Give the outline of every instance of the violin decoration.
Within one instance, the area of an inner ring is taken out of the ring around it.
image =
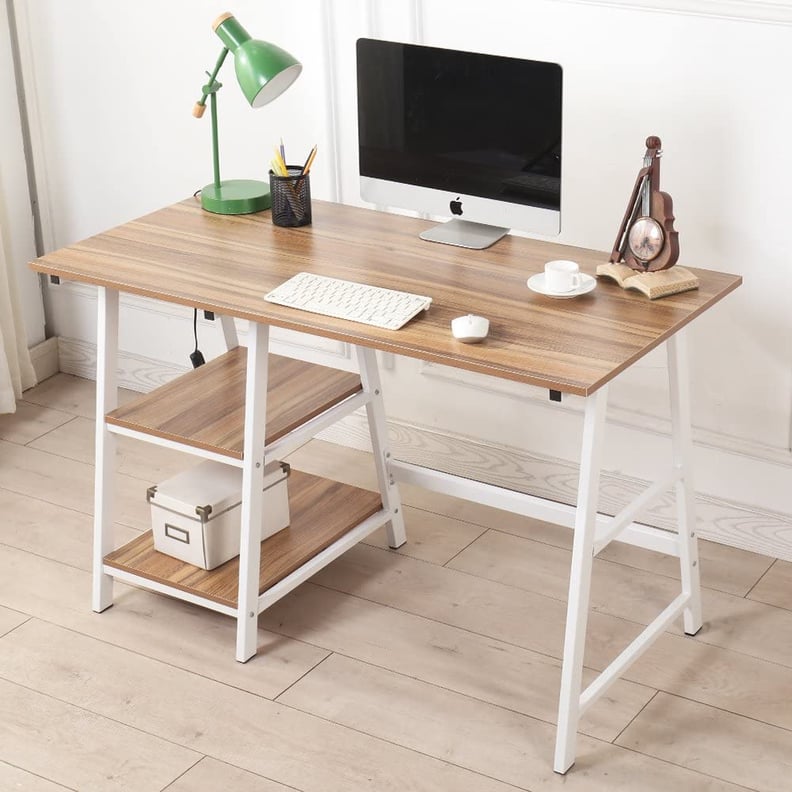
[[[673,227],[674,219],[672,198],[660,189],[660,173],[661,141],[657,136],[649,136],[646,141],[646,152],[644,156],[643,167],[639,172],[610,257],[610,262],[616,264],[622,262],[638,272],[652,272],[670,268],[677,262],[679,255],[678,233]]]

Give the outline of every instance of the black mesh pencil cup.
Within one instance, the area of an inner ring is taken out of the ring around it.
[[[302,175],[302,168],[298,166],[288,166],[289,176],[278,176],[273,171],[269,171],[271,199],[272,222],[277,226],[292,227],[307,225],[311,223],[310,175]]]

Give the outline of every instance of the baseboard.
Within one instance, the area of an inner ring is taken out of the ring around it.
[[[563,503],[574,504],[577,490],[578,466],[565,460],[535,455],[519,449],[491,445],[472,438],[455,436],[424,427],[389,421],[389,441],[393,457]],[[696,503],[699,537],[723,544],[792,562],[792,514],[775,512],[697,492]],[[603,475],[600,490],[600,511],[614,515],[651,483],[640,479],[606,471]],[[371,451],[365,415],[359,413],[348,417],[323,432],[319,438],[341,445]],[[640,521],[665,529],[675,529],[675,496],[669,491],[644,514]]]
[[[29,349],[30,356],[35,373],[37,382],[41,382],[56,374],[60,371],[59,356],[59,345],[57,337],[51,337]]]

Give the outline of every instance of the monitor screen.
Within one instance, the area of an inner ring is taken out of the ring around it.
[[[357,45],[359,158],[362,194],[367,201],[437,214],[454,215],[463,219],[543,234],[557,234],[560,227],[561,167],[562,70],[558,64],[362,38]]]

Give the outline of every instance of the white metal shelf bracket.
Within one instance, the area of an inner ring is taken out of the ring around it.
[[[268,358],[269,326],[251,322],[248,341],[245,405],[241,520],[237,622],[236,660],[245,662],[257,653],[257,629],[261,540],[261,525],[263,515],[266,411],[268,376]]]
[[[391,457],[387,436],[387,427],[382,390],[376,356],[374,349],[357,346],[355,347],[363,390],[369,397],[366,410],[378,483],[384,508],[392,517],[386,529],[389,547],[396,549],[406,543],[406,535],[403,516],[403,512],[398,486],[387,466]]]

